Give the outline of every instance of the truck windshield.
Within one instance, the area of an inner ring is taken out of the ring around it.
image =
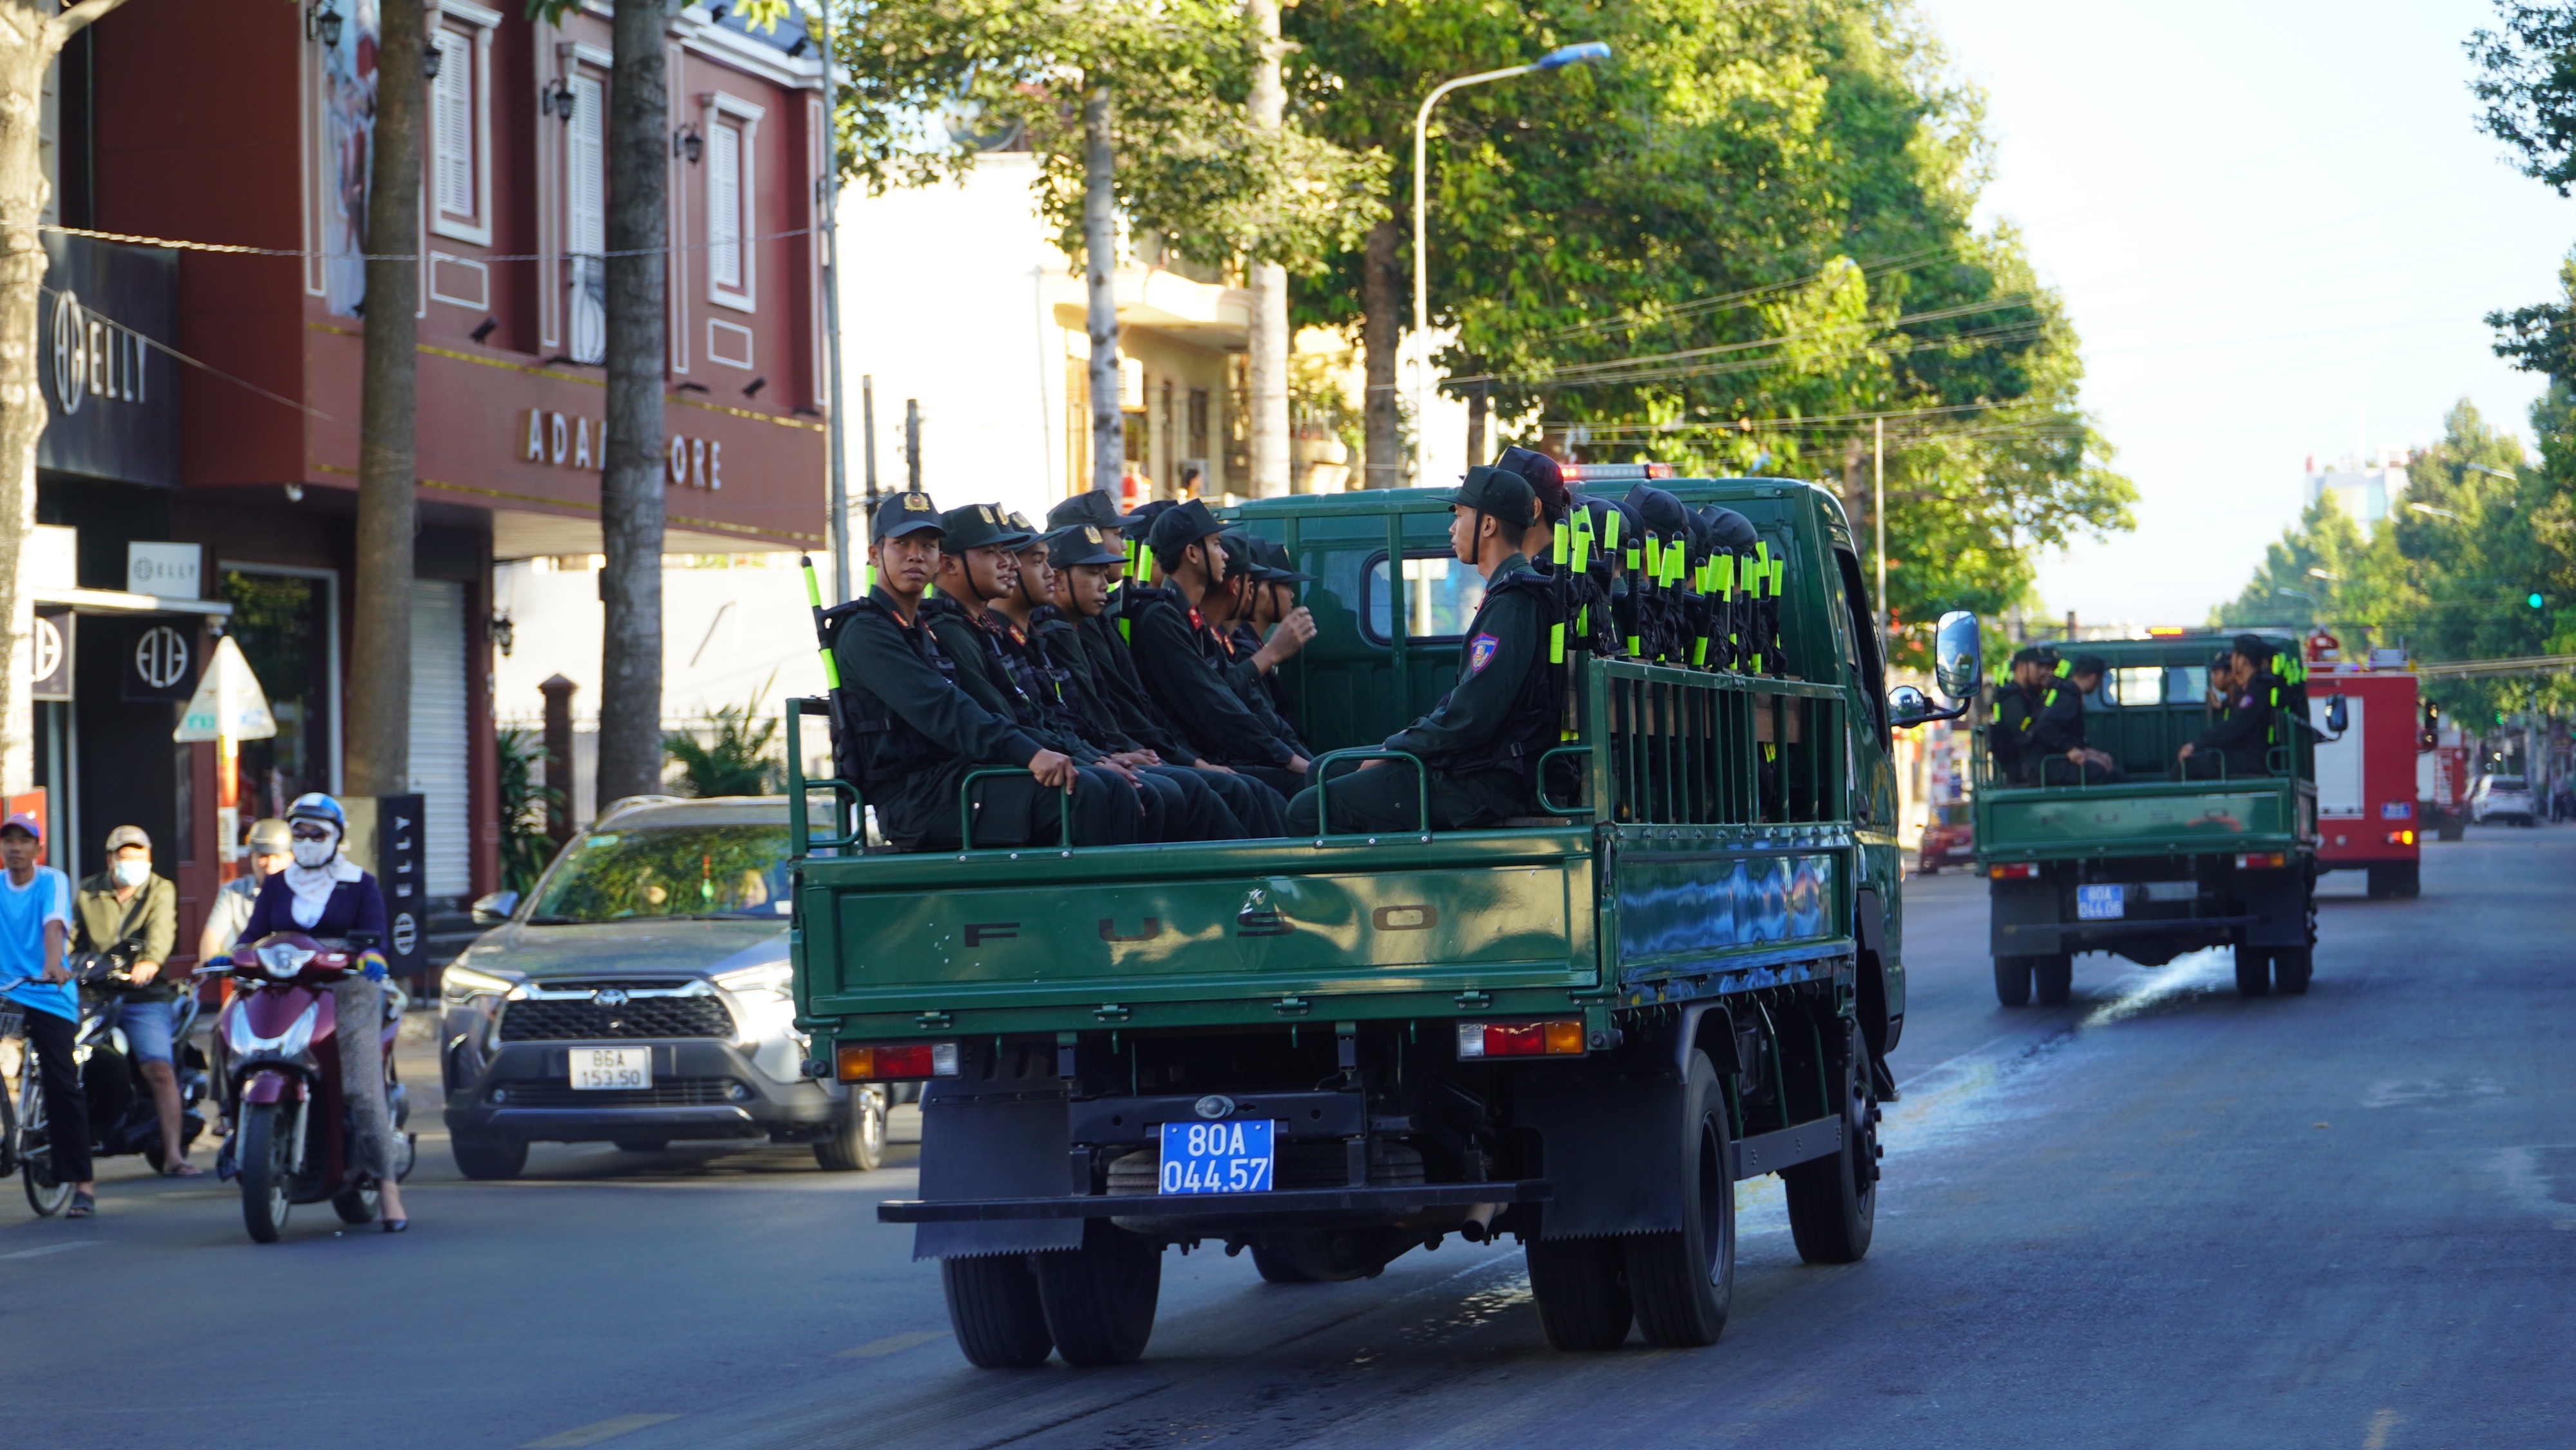
[[[610,922],[643,918],[753,918],[785,916],[790,909],[788,832],[784,824],[645,827],[592,831],[543,880],[529,921],[542,925]]]

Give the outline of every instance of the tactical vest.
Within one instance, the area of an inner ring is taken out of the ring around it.
[[[938,744],[895,714],[884,702],[856,681],[845,679],[834,695],[832,752],[836,774],[872,794],[883,787],[903,782],[956,757],[956,752]],[[869,595],[827,609],[822,618],[836,651],[842,630],[860,613],[872,613],[888,619],[924,662],[930,665],[952,686],[955,681],[955,664],[940,647],[925,623],[911,627]]]
[[[1538,757],[1560,743],[1560,671],[1549,664],[1543,646],[1533,651],[1533,661],[1501,729],[1487,743],[1464,751],[1428,758],[1427,764],[1448,774],[1468,774],[1501,767],[1512,769],[1528,780]],[[1518,571],[1491,582],[1466,635],[1472,640],[1485,610],[1506,591],[1523,591],[1539,603],[1539,627],[1535,642],[1546,641],[1558,621],[1554,581],[1535,572]]]

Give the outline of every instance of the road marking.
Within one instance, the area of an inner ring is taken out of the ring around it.
[[[521,1450],[567,1450],[594,1445],[645,1428],[679,1418],[674,1414],[631,1414],[602,1420],[526,1443]]]
[[[2399,1416],[2394,1409],[2381,1409],[2374,1412],[2368,1432],[2363,1442],[2363,1450],[2385,1450],[2390,1433]]]
[[[885,1337],[857,1347],[838,1352],[834,1358],[871,1359],[889,1356],[948,1336],[942,1331],[912,1331]]]
[[[0,1255],[0,1260],[11,1260],[30,1259],[91,1246],[100,1241],[92,1240],[82,1240],[59,1243]]]

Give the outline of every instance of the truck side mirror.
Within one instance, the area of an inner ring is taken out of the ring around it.
[[[1955,702],[1974,696],[1982,684],[1982,658],[1978,622],[1973,612],[1951,611],[1943,615],[1938,624],[1935,646],[1935,677],[1941,692]]]
[[[474,901],[471,907],[472,921],[479,926],[489,926],[501,924],[513,914],[520,900],[519,892],[504,890],[488,894]]]
[[[1910,685],[1900,685],[1891,690],[1888,698],[1890,717],[1889,723],[1891,729],[1906,729],[1922,724],[1938,714],[1928,697],[1919,689]]]
[[[2339,693],[2329,699],[2326,714],[2326,728],[2330,734],[2340,736],[2347,730],[2349,722],[2349,711],[2346,697]]]

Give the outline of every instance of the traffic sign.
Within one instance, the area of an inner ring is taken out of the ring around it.
[[[234,638],[221,637],[172,738],[179,743],[213,741],[223,736],[237,741],[275,737],[277,728],[263,691]]]

